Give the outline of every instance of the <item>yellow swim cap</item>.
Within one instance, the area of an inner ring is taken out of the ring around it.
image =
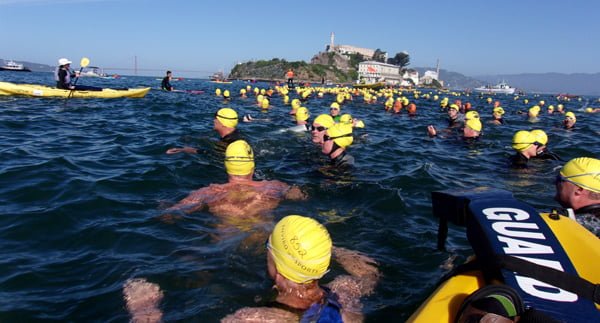
[[[339,106],[338,102],[333,102],[330,106],[330,108],[334,108],[340,110],[340,104]]]
[[[293,110],[294,110],[298,109],[301,105],[301,103],[299,99],[296,98],[292,100],[291,105]]]
[[[218,87],[215,91],[215,95],[218,96],[222,95],[221,94],[221,89],[219,88]]]
[[[536,142],[536,138],[532,135],[530,131],[522,130],[520,130],[515,133],[512,140],[512,148],[519,152],[521,152],[527,149]]]
[[[502,115],[505,113],[504,109],[501,107],[497,107],[493,109],[493,113],[496,113]]]
[[[332,248],[332,242],[329,234],[326,228],[315,220],[307,217],[296,215],[289,215],[280,220],[275,226],[268,240],[268,246],[279,274],[288,279],[296,283],[307,283],[322,277],[327,273],[331,258]]]
[[[309,112],[307,108],[305,107],[302,107],[298,108],[295,115],[297,121],[304,121],[308,119],[309,117]]]
[[[544,130],[539,129],[535,129],[529,132],[534,136],[534,137],[537,142],[543,145],[546,145],[548,141],[548,137]]]
[[[225,158],[224,165],[225,163],[226,172],[230,175],[246,175],[251,174],[255,167],[253,150],[247,142],[243,140],[238,140],[228,145],[225,154]]]
[[[328,140],[334,140],[335,143],[342,148],[348,147],[352,144],[353,140],[352,130],[352,126],[345,124],[339,123],[334,125],[327,130],[326,134],[329,139],[325,138],[323,139]]]
[[[223,126],[230,128],[234,128],[237,126],[238,122],[238,116],[236,111],[230,108],[223,108],[219,110],[216,112],[215,117]]]
[[[227,98],[230,96],[230,92],[229,90],[225,90],[224,92],[223,90],[223,96]]]
[[[246,89],[242,88],[241,90],[240,88],[240,94],[242,95],[246,94],[247,90],[246,92]]]
[[[564,165],[559,174],[566,180],[580,187],[593,192],[600,193],[600,160],[598,159],[587,157],[580,157],[571,160]]]
[[[264,109],[268,109],[270,103],[268,98],[264,97],[261,103],[261,108]]]
[[[575,120],[573,121],[576,121],[576,117],[574,113],[569,111],[570,112],[566,112],[565,114],[565,118],[571,118]]]
[[[592,113],[593,112],[593,108],[589,107],[585,109],[585,112],[588,113]]]
[[[453,110],[459,111],[460,109],[458,105],[456,104],[451,104],[449,107],[449,109],[455,109]]]
[[[351,125],[353,124],[353,119],[351,115],[349,114],[343,114],[340,118],[340,123]]]
[[[480,118],[478,112],[476,111],[468,111],[465,115],[465,120],[478,119]]]
[[[472,118],[474,119],[468,119],[465,121],[465,125],[469,128],[476,131],[481,132],[482,126],[480,119],[476,118]]]
[[[537,105],[534,106],[529,109],[529,113],[533,115],[533,116],[537,116],[538,115],[541,108]]]
[[[547,109],[551,111],[555,110],[554,109],[554,106],[553,105],[549,105]]]
[[[326,114],[320,114],[313,122],[313,124],[318,124],[328,129],[329,128],[334,125],[335,122],[331,116],[332,115]]]

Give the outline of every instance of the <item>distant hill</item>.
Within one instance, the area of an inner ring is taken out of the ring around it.
[[[22,64],[26,67],[28,67],[31,71],[36,72],[53,72],[55,68],[54,66],[45,65],[45,64],[34,63],[25,61],[22,61],[12,60],[17,63]],[[0,59],[0,63],[1,65],[5,65],[11,59]]]
[[[600,96],[600,73],[591,74],[585,73],[564,74],[560,73],[527,73],[523,74],[487,75],[475,77],[489,83],[496,83],[503,80],[507,81],[512,86],[530,92],[550,93],[554,94],[563,93]]]

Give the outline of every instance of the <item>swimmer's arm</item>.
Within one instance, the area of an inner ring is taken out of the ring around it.
[[[184,146],[186,147],[180,148],[171,148],[166,151],[166,154],[175,154],[183,152],[193,154],[197,154],[198,152],[199,151],[195,148]]]
[[[206,204],[206,199],[208,188],[203,188],[189,194],[186,198],[182,199],[181,201],[167,209],[167,211],[182,211],[186,213],[191,213],[203,208]]]
[[[299,322],[299,317],[295,314],[278,308],[264,307],[257,307],[255,308],[248,307],[237,310],[236,312],[225,317],[221,321],[222,323],[245,322],[251,322],[260,323],[265,322],[269,323],[282,322]]]
[[[291,185],[285,194],[285,198],[291,200],[306,200],[308,197],[306,193],[301,190],[298,186],[294,185]]]
[[[381,275],[377,267],[378,263],[373,259],[363,254],[356,251],[334,246],[333,249],[333,257],[352,277],[356,279],[360,287],[361,296],[371,294],[374,290],[377,283]]]

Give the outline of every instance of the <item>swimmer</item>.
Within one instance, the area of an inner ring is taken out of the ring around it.
[[[340,118],[340,122],[338,123],[345,124],[352,126],[354,128],[364,128],[365,126],[363,121],[358,119],[353,118],[352,115],[348,114],[342,114]]]
[[[556,193],[554,199],[564,207],[573,209],[576,220],[597,236],[600,237],[600,160],[595,158],[585,157],[580,157],[571,160],[564,165],[557,176],[555,181]]]
[[[448,127],[458,127],[463,125],[464,121],[464,116],[459,114],[460,107],[459,106],[455,104],[451,104],[448,109]]]
[[[575,114],[572,112],[566,112],[565,114],[565,118],[563,121],[563,125],[565,129],[570,130],[574,129],[575,128],[576,118]]]
[[[350,146],[353,141],[352,126],[344,124],[338,123],[329,128],[323,138],[322,153],[328,156],[333,164],[336,166],[347,165],[354,165],[354,158],[346,153],[346,148]]]
[[[323,138],[327,130],[335,124],[332,117],[327,114],[321,114],[313,121],[312,126],[311,132],[312,138],[312,142],[316,144],[323,144]]]
[[[266,242],[267,270],[269,276],[274,282],[274,289],[277,293],[274,307],[248,307],[240,309],[222,319],[222,322],[343,322],[361,322],[363,318],[360,298],[373,293],[380,276],[374,260],[362,254],[343,248],[333,247],[331,238],[326,228],[312,218],[296,215],[285,216],[278,222]],[[340,275],[325,286],[319,286],[319,280],[328,272],[332,256],[350,275]]]
[[[531,122],[535,122],[538,120],[538,116],[541,109],[540,106],[536,105],[535,105],[528,110],[528,120]]]
[[[462,130],[462,139],[469,140],[469,141],[478,139],[481,135],[482,129],[482,124],[479,118],[472,118],[465,121],[465,125]],[[428,125],[427,127],[428,135],[431,137],[437,137],[437,131],[433,125]],[[447,128],[445,132],[449,132]],[[472,112],[477,112],[475,111],[469,111]]]
[[[585,112],[588,113],[600,113],[600,108],[595,108],[589,107],[585,109]]]
[[[511,168],[527,168],[527,163],[531,158],[536,156],[538,147],[542,145],[537,141],[535,136],[529,131],[525,130],[520,130],[515,133],[512,140],[512,146],[516,153],[515,155],[511,156],[509,160]]]
[[[219,146],[222,146],[224,152],[225,146],[237,140],[243,139],[241,133],[236,128],[238,121],[238,116],[236,111],[230,108],[222,108],[215,113],[213,124],[213,128],[220,136]],[[166,151],[166,154],[175,154],[183,152],[187,153],[196,154],[198,153],[198,149],[190,147],[184,147],[182,148],[171,148]]]
[[[531,131],[531,133],[539,144],[537,147],[536,155],[531,158],[541,159],[556,160],[561,160],[558,155],[549,151],[547,147],[548,137],[544,130],[539,129],[535,129]]]
[[[168,209],[168,211],[182,211],[186,213],[191,213],[206,208],[211,213],[219,217],[251,218],[262,216],[267,212],[276,208],[282,199],[301,200],[306,198],[305,194],[296,186],[292,186],[276,180],[268,181],[253,181],[255,167],[253,150],[245,140],[239,140],[232,143],[227,147],[224,164],[228,177],[228,182],[224,184],[213,184],[192,192],[185,198]]]
[[[309,131],[311,130],[311,126],[309,122],[308,121],[310,114],[307,108],[305,107],[301,107],[297,109],[295,116],[296,122],[296,126],[287,129],[288,131],[297,132],[304,132]]]
[[[503,118],[503,116],[505,113],[504,109],[501,107],[495,107],[493,110],[493,120],[490,122],[497,125],[503,125],[505,122]]]
[[[333,102],[330,106],[330,114],[332,118],[333,118],[335,122],[339,122],[340,117],[340,106],[337,102]]]

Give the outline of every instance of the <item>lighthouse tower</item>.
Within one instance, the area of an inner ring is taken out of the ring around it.
[[[327,52],[331,52],[335,50],[334,45],[334,39],[335,35],[334,32],[331,32],[330,37],[330,43],[328,47],[327,45]]]

